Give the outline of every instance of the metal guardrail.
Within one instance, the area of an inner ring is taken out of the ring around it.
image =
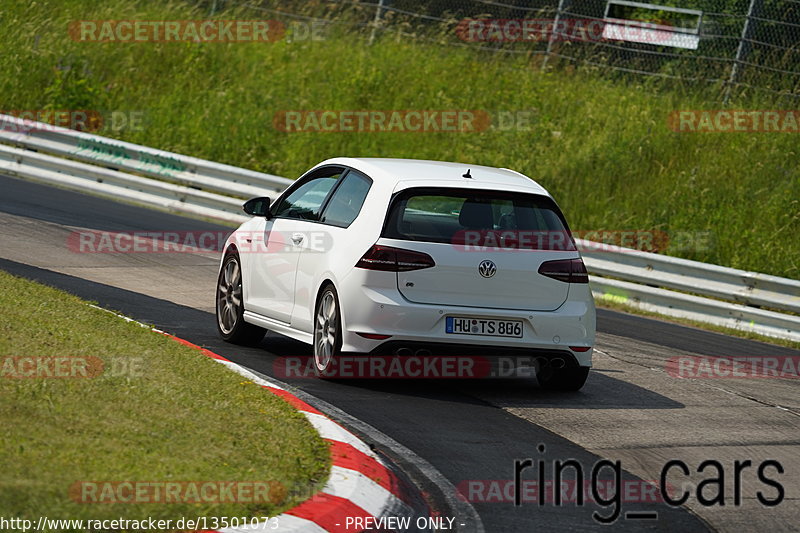
[[[602,276],[613,277],[642,284],[659,286],[753,306],[761,306],[800,314],[800,281],[787,279],[760,273],[735,269],[663,255],[644,252],[616,246],[602,245],[578,240],[588,269],[593,273]]]
[[[621,304],[664,315],[692,320],[800,342],[800,316],[781,312],[800,313],[800,281],[641,251],[578,239],[578,245],[590,274],[590,284],[596,299]]]
[[[152,177],[160,181],[166,181],[214,193],[243,198],[263,195],[265,191],[274,192],[284,190],[292,181],[282,177],[266,174],[104,137],[0,114],[0,142],[92,164]]]
[[[800,281],[667,256],[583,241],[578,241],[589,274],[589,283],[596,299],[616,303],[667,316],[688,319],[724,327],[800,342],[800,316],[776,311],[781,310],[796,312],[800,306]]]
[[[0,145],[0,172],[13,176],[67,188],[135,202],[168,210],[232,222],[243,222],[246,218],[245,214],[237,215],[233,212],[241,209],[241,200],[208,192],[193,188],[125,173],[119,171],[47,155],[37,152]]]
[[[590,286],[596,299],[624,305],[670,317],[683,318],[727,328],[757,333],[765,336],[785,339],[800,342],[800,317],[744,305],[706,298],[667,289],[612,279],[590,276]]]
[[[247,220],[241,211],[241,199],[281,191],[293,180],[41,123],[0,115],[0,152],[0,172],[21,178],[116,198],[178,212],[236,223]],[[590,284],[596,299],[619,303],[668,316],[685,318],[800,342],[800,315],[800,300],[800,281],[793,280],[587,241],[577,240],[590,274]]]

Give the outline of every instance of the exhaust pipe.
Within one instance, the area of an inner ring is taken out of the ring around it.
[[[409,348],[403,347],[396,350],[395,351],[395,355],[405,357],[413,355],[413,351]]]
[[[560,358],[553,358],[551,362],[552,366],[557,369],[560,369],[564,367],[566,363],[565,363],[564,359]]]
[[[415,352],[415,356],[420,357],[427,357],[431,355],[431,351],[427,349],[421,348],[423,349],[419,349]]]

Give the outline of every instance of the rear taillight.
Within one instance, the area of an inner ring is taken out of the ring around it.
[[[588,283],[588,273],[582,260],[578,259],[556,260],[542,263],[538,270],[539,274],[564,282],[571,283]]]
[[[375,244],[367,251],[357,263],[355,267],[372,270],[398,272],[409,271],[433,267],[435,263],[432,257],[425,253],[391,247]]]

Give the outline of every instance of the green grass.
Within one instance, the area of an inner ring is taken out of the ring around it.
[[[145,112],[146,127],[140,131],[122,130],[105,134],[144,144],[293,178],[322,159],[341,155],[421,158],[510,167],[532,176],[551,191],[576,230],[660,230],[671,235],[674,243],[666,252],[683,257],[794,278],[800,277],[800,174],[797,135],[773,133],[675,133],[666,126],[669,112],[682,109],[719,109],[722,104],[696,89],[663,88],[635,78],[611,80],[581,69],[542,71],[524,57],[481,52],[388,35],[369,46],[361,34],[331,31],[325,41],[221,44],[169,43],[76,43],[67,36],[67,21],[82,19],[183,19],[208,17],[208,11],[180,1],[110,1],[91,5],[75,0],[47,0],[29,6],[21,1],[4,9],[4,32],[0,33],[0,100],[7,109],[95,109]],[[273,116],[282,110],[443,110],[530,111],[533,121],[528,131],[502,131],[495,127],[479,133],[284,133],[272,127]],[[732,109],[773,109],[776,104],[754,98],[730,103]],[[221,18],[265,18],[270,14],[234,10],[216,14]],[[697,246],[686,236],[710,234],[709,244]]]
[[[275,396],[195,350],[96,308],[69,294],[0,272],[0,419],[0,516],[33,519],[43,516],[68,519],[161,518],[239,516],[272,516],[310,496],[325,481],[329,468],[328,447],[302,415]],[[79,481],[130,481],[134,482],[205,481],[265,482],[273,489],[267,502],[223,503],[78,503],[70,497],[69,488]],[[100,358],[104,371],[91,378],[20,378],[13,375],[28,368],[10,356],[45,358],[59,356]]]

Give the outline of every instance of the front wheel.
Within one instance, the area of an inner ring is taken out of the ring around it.
[[[546,390],[559,391],[577,391],[581,389],[587,380],[589,372],[589,367],[580,366],[578,367],[567,367],[553,370],[552,372],[537,375],[537,379],[541,388]]]
[[[243,299],[242,271],[239,256],[234,252],[228,252],[225,257],[218,278],[216,294],[216,313],[218,333],[223,340],[237,344],[256,344],[264,337],[265,329],[245,322],[243,318],[244,308]]]
[[[314,359],[316,375],[321,378],[329,378],[334,377],[336,360],[340,353],[342,344],[341,313],[337,294],[333,284],[328,284],[323,288],[317,303],[314,324]]]

